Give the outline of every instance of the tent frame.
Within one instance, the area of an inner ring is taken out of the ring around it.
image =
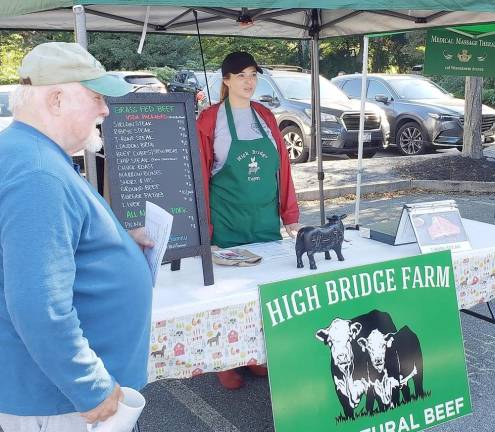
[[[259,21],[265,21],[287,27],[291,27],[304,32],[304,36],[299,35],[298,39],[311,39],[312,120],[312,138],[309,150],[309,160],[317,160],[317,172],[319,189],[321,225],[325,224],[324,193],[323,187],[324,177],[321,140],[321,116],[319,74],[319,42],[322,31],[335,26],[364,13],[392,17],[410,23],[409,30],[421,28],[426,24],[431,27],[432,21],[439,19],[457,11],[432,11],[425,16],[414,15],[411,9],[407,13],[391,10],[354,10],[328,22],[322,22],[322,9],[315,8],[309,9],[300,8],[280,9],[268,9],[264,8],[250,9],[244,7],[239,10],[220,7],[190,7],[182,6],[183,11],[163,24],[149,23],[148,18],[150,6],[147,6],[147,15],[144,21],[119,16],[80,5],[75,5],[72,9],[74,16],[74,28],[77,42],[87,49],[87,37],[86,14],[89,14],[134,25],[143,33],[182,34],[173,32],[184,27],[222,20],[226,18],[235,21],[241,25],[250,23],[255,19]],[[367,83],[368,52],[369,40],[367,34],[364,38],[362,82],[358,146],[358,166],[356,182],[355,227],[359,230],[359,216],[361,193],[361,181],[363,170],[362,156],[363,152],[364,118]],[[97,185],[95,156],[85,152],[86,170],[88,179],[92,184]],[[278,19],[283,16],[292,14],[298,12],[306,12],[306,24],[303,25]],[[197,18],[197,11],[213,15],[210,17]],[[180,21],[189,14],[194,14],[193,20],[187,21]],[[486,14],[491,20],[495,21],[495,14]],[[466,130],[472,127],[468,124],[464,134],[474,132]],[[208,31],[202,34],[209,35]]]

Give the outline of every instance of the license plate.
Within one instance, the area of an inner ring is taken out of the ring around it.
[[[371,133],[369,132],[364,132],[363,135],[363,142],[371,142]]]

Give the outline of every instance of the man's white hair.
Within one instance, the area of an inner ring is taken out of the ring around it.
[[[14,91],[10,93],[9,98],[9,108],[15,118],[17,112],[18,112],[29,106],[33,103],[33,97],[36,90],[33,86],[29,85],[18,85]]]

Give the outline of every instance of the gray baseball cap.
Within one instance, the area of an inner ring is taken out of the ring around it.
[[[125,95],[133,90],[133,86],[120,77],[108,74],[100,63],[87,51],[76,43],[50,42],[38,45],[24,57],[19,72],[21,84],[26,84],[35,86],[52,85],[76,82],[97,93],[107,96],[119,97]]]

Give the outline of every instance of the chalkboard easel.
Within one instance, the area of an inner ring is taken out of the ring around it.
[[[201,172],[199,149],[197,139],[193,95],[183,93],[164,94],[160,93],[132,93],[121,98],[106,98],[110,113],[103,123],[102,128],[108,165],[109,186],[111,207],[126,230],[144,226],[145,214],[145,202],[149,201],[165,209],[174,216],[171,234],[167,250],[164,257],[164,262],[170,262],[172,271],[180,270],[180,260],[187,257],[202,256],[204,285],[214,284],[212,261]]]

